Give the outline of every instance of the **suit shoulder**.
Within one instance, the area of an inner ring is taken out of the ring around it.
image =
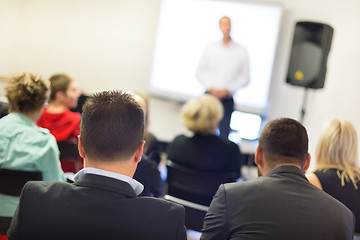
[[[265,177],[260,177],[255,179],[254,179],[243,182],[228,183],[224,184],[224,191],[227,193],[237,192],[241,191],[244,192],[257,191],[258,187],[263,187],[264,183],[266,184],[269,182],[265,180]]]
[[[142,201],[146,201],[146,204],[150,205],[155,208],[157,207],[159,208],[166,209],[172,211],[184,211],[184,207],[182,205],[175,203],[162,199],[151,197],[140,197],[137,199],[140,199]]]
[[[56,191],[55,192],[65,188],[71,188],[75,187],[71,184],[59,181],[52,182],[42,181],[30,181],[25,184],[23,192],[24,191],[29,191],[29,190],[33,193],[40,194],[44,193],[48,193],[52,191]]]

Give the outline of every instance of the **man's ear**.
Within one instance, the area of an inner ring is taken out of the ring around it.
[[[308,153],[306,157],[305,162],[303,167],[303,171],[306,172],[310,165],[311,157],[312,156]]]
[[[79,155],[83,158],[85,158],[86,155],[83,147],[82,139],[80,135],[78,135],[78,149]]]
[[[263,165],[263,152],[261,148],[259,147],[261,146],[258,146],[255,153],[255,157],[254,162],[255,160],[256,165],[261,166]]]
[[[143,149],[146,142],[145,143],[144,139],[137,149],[134,155],[134,160],[135,158],[136,163],[139,163],[141,160],[143,153]]]

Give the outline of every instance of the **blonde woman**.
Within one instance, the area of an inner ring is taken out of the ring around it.
[[[200,97],[192,99],[185,104],[182,110],[182,119],[185,126],[195,134],[190,137],[183,135],[177,136],[169,145],[167,153],[170,160],[186,167],[198,170],[221,173],[233,171],[237,173],[237,177],[240,176],[240,169],[242,156],[239,147],[234,143],[217,136],[217,131],[218,125],[223,116],[223,108],[219,100],[211,95],[206,94]]]
[[[5,89],[9,107],[9,114],[0,119],[0,168],[6,169],[32,171],[38,171],[42,172],[43,180],[48,181],[54,181],[56,180],[65,181],[59,160],[59,152],[55,138],[51,135],[47,129],[40,128],[35,124],[42,114],[45,104],[50,94],[49,85],[37,75],[30,73],[21,73],[11,79]],[[13,215],[18,204],[19,198],[17,197],[0,194],[0,216],[11,218]],[[7,222],[1,225],[7,225]]]
[[[314,185],[323,190],[347,206],[354,214],[357,220],[356,221],[355,231],[360,232],[360,177],[360,168],[356,164],[358,156],[358,143],[356,130],[352,124],[346,120],[334,119],[327,125],[318,143],[315,154],[316,160],[316,170],[308,176],[309,181]]]

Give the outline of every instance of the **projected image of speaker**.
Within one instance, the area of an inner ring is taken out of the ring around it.
[[[287,83],[298,86],[315,89],[323,88],[324,87],[328,55],[330,50],[333,33],[333,28],[326,24],[311,22],[298,22],[296,24],[288,70],[287,79]]]

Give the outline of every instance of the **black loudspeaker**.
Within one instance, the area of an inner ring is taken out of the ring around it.
[[[330,49],[334,29],[326,24],[311,22],[299,22],[296,23],[292,47],[287,77],[287,83],[298,86],[315,89],[324,88],[327,60]]]

